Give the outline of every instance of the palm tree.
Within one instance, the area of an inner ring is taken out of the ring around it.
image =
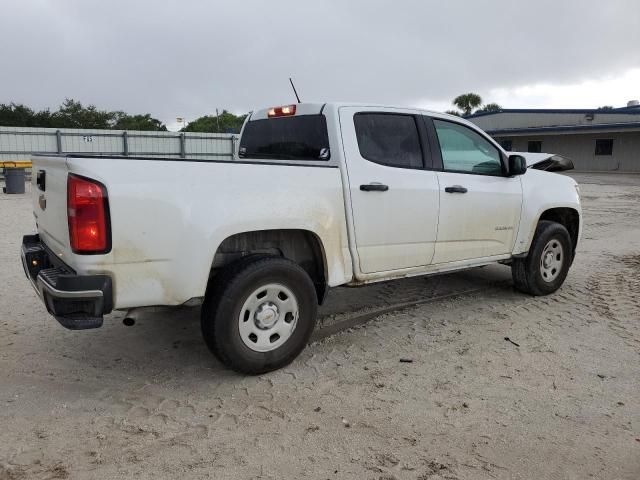
[[[493,112],[502,110],[502,108],[499,104],[495,103],[488,103],[483,106],[474,113],[491,112]]]
[[[465,116],[471,114],[474,108],[476,108],[482,104],[482,98],[478,94],[472,93],[468,93],[457,96],[453,101],[453,104],[459,108]]]

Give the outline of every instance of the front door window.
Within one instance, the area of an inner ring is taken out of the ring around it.
[[[500,152],[492,143],[470,128],[457,123],[434,119],[434,124],[440,145],[444,170],[451,172],[502,176],[503,172],[502,162]]]

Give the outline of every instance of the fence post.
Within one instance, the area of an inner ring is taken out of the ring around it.
[[[185,135],[186,134],[180,133],[180,157],[185,159],[186,155]]]
[[[62,152],[62,134],[60,130],[57,130],[56,132],[57,152],[59,154],[63,153]]]
[[[129,154],[128,139],[128,135],[127,131],[124,131],[122,135],[123,143],[123,152],[124,156],[128,156]]]
[[[232,134],[231,139],[231,160],[233,161],[235,158],[235,149],[236,139],[235,135]]]

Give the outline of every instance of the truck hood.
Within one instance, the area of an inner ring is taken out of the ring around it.
[[[523,156],[526,161],[527,168],[556,172],[570,170],[574,168],[573,162],[568,158],[555,154],[547,153],[515,152],[511,152],[509,153]]]

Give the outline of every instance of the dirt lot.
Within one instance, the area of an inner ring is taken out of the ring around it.
[[[513,292],[508,267],[498,266],[428,279],[415,279],[357,289],[336,289],[323,309],[317,340],[287,369],[260,377],[243,377],[225,370],[208,352],[200,338],[197,310],[161,310],[141,315],[133,328],[123,326],[121,313],[110,316],[101,330],[67,332],[48,316],[23,275],[18,257],[21,235],[34,229],[28,196],[0,196],[0,479],[214,478],[219,479],[345,478],[364,479],[640,479],[640,176],[574,175],[582,184],[586,226],[576,261],[563,288],[551,297],[533,298]],[[401,303],[405,310],[391,310]]]

